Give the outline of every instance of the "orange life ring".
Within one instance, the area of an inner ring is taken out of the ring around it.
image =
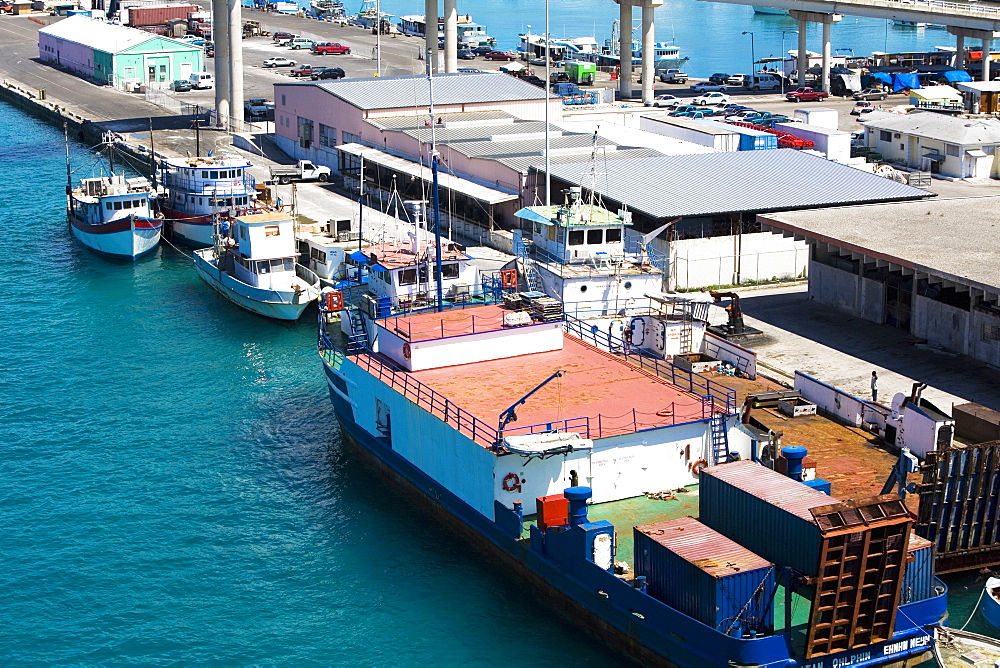
[[[403,342],[402,352],[405,359],[411,359],[411,348],[409,342]]]
[[[660,417],[673,417],[674,413],[673,409],[668,408],[657,411],[656,415]]]
[[[708,466],[708,462],[704,459],[699,459],[690,465],[692,473],[698,475],[700,471]]]
[[[518,474],[514,473],[508,473],[504,478],[502,482],[502,487],[504,491],[511,492],[521,492],[521,480]]]
[[[325,303],[327,311],[336,311],[343,310],[344,306],[344,300],[343,293],[339,291],[330,291],[325,293]]]
[[[504,288],[517,288],[517,272],[514,268],[509,270],[504,270],[500,271],[501,285]]]

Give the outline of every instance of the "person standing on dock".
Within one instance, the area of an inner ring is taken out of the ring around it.
[[[878,382],[877,371],[872,371],[871,386],[872,401],[873,403],[877,402]]]

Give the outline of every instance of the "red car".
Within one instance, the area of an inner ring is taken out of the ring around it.
[[[322,42],[314,45],[311,50],[313,54],[322,55],[332,54],[337,55],[347,55],[351,53],[351,49],[349,46],[338,43]]]
[[[516,55],[500,51],[491,51],[493,52],[486,53],[484,57],[486,60],[499,61],[514,61],[516,58]]]

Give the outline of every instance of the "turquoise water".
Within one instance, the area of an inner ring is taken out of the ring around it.
[[[353,458],[341,444],[313,347],[315,329],[308,319],[295,326],[279,324],[242,312],[201,284],[187,258],[168,249],[134,265],[111,262],[86,251],[68,235],[64,215],[65,166],[61,132],[0,104],[0,146],[4,146],[0,199],[0,285],[4,286],[0,372],[0,510],[2,537],[0,665],[493,665],[514,660],[524,665],[616,665],[620,660],[542,606],[449,533],[436,527]],[[75,163],[89,162],[85,147],[73,146]]]

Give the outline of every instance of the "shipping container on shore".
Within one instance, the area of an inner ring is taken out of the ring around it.
[[[820,529],[810,513],[811,508],[836,504],[839,500],[751,461],[744,460],[706,468],[701,471],[699,493],[699,519],[708,526],[779,566],[789,566],[808,575],[815,575],[818,567],[821,535]]]
[[[800,123],[777,123],[774,128],[790,135],[811,141],[815,144],[816,150],[820,151],[830,160],[841,162],[847,162],[851,156],[851,134],[847,132],[815,125]]]
[[[647,592],[656,599],[723,633],[770,632],[774,625],[774,610],[771,602],[775,592],[775,570],[771,563],[690,516],[634,527],[634,550],[635,574],[646,578]]]
[[[727,128],[717,128],[698,123],[690,119],[669,116],[664,113],[642,115],[639,120],[639,129],[676,139],[710,147],[725,152],[734,152],[739,150],[741,135]]]
[[[128,10],[128,25],[134,27],[166,25],[172,19],[188,19],[188,13],[202,11],[199,6],[185,4],[183,5],[169,5],[149,7],[133,7]]]
[[[808,108],[800,108],[794,110],[794,118],[799,119],[805,124],[822,127],[829,129],[835,130],[839,129],[839,117],[836,109],[820,107],[810,107]]]
[[[904,576],[900,598],[900,603],[909,603],[915,601],[924,600],[931,597],[934,584],[934,567],[933,544],[911,532],[909,539],[907,561],[905,565]]]
[[[738,134],[740,137],[740,143],[739,150],[743,151],[750,150],[755,150],[778,149],[777,136],[769,133],[739,126],[706,119],[696,119],[695,122],[701,124],[711,127],[725,129]]]

